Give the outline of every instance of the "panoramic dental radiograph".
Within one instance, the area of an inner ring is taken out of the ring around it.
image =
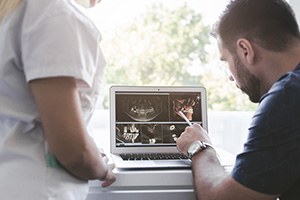
[[[147,95],[149,96],[141,96],[137,98],[135,97],[129,97],[125,99],[124,98],[124,103],[123,110],[129,117],[136,121],[141,122],[147,122],[152,120],[159,115],[162,111],[162,101],[159,97],[155,97],[151,96]]]

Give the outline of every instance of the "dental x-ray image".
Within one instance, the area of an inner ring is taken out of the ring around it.
[[[184,123],[184,125],[180,124],[145,124],[141,126],[141,140],[143,144],[161,144],[176,143],[177,139],[184,130],[186,126]]]
[[[167,101],[166,96],[161,95],[163,96],[142,95],[124,95],[116,99],[118,108],[117,109],[118,111],[117,116],[117,120],[120,121],[128,121],[145,122],[149,122],[153,120],[168,120],[167,116],[168,116],[166,107],[167,105]]]
[[[176,143],[177,139],[184,130],[186,126],[184,123],[184,125],[180,124],[144,124],[140,125],[130,124],[125,124],[127,125],[121,124],[123,125],[117,125],[116,129],[117,137],[116,136],[117,143],[128,144],[153,144],[172,143]]]
[[[116,103],[117,107],[116,112],[116,119],[117,123],[116,128],[116,143],[120,145],[138,145],[142,144],[155,145],[168,145],[170,144],[175,145],[177,139],[188,124],[177,114],[180,110],[186,117],[189,121],[201,123],[201,106],[199,93],[178,93],[165,93],[155,94],[151,93],[135,94],[119,94],[116,98]]]
[[[200,112],[198,112],[201,108],[201,97],[198,95],[190,95],[192,94],[186,95],[179,94],[170,95],[170,96],[172,107],[172,111],[171,120],[174,121],[183,121],[183,120],[178,113],[180,111],[186,116],[188,120],[193,121],[201,121],[201,117]],[[197,111],[197,112],[194,112],[194,110]]]
[[[117,143],[141,143],[140,130],[140,125],[130,124],[119,124],[121,125],[117,125],[116,130],[116,136]]]
[[[164,125],[164,129],[163,140],[164,143],[176,143],[177,138],[179,137],[182,132],[183,132],[187,125],[185,124],[167,124],[169,125]]]
[[[160,124],[145,124],[141,126],[142,128],[142,133],[141,137],[142,143],[147,144],[152,144],[161,143],[163,142],[163,138],[162,125]]]

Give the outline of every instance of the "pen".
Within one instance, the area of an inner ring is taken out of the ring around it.
[[[192,126],[192,124],[188,119],[183,113],[182,111],[179,111],[177,114],[187,122],[189,126]]]

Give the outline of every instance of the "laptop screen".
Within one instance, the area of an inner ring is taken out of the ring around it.
[[[113,118],[115,130],[115,147],[138,147],[142,146],[151,147],[176,146],[176,140],[188,125],[188,123],[178,114],[180,110],[185,115],[187,119],[193,123],[199,123],[206,127],[206,97],[203,88],[197,90],[181,88],[178,91],[172,87],[169,92],[167,88],[151,90],[149,88],[144,91],[139,89],[136,91],[125,90],[119,91],[118,90],[114,91],[114,102],[110,102],[114,104],[113,114]]]

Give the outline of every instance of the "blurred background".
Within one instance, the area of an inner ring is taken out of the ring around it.
[[[215,39],[210,36],[210,32],[219,15],[225,7],[228,0],[128,0],[124,1],[116,0],[102,0],[102,2],[94,8],[83,11],[93,20],[102,34],[103,39],[101,44],[107,63],[105,71],[102,97],[99,102],[90,127],[92,137],[94,137],[97,145],[109,150],[109,113],[108,88],[112,85],[172,85],[180,86],[189,85],[196,86],[201,85],[207,89],[208,97],[208,131],[213,141],[214,145],[235,154],[241,151],[247,135],[247,129],[252,116],[257,106],[249,101],[247,96],[240,91],[228,78],[229,74],[227,66],[219,60],[219,55]]]

